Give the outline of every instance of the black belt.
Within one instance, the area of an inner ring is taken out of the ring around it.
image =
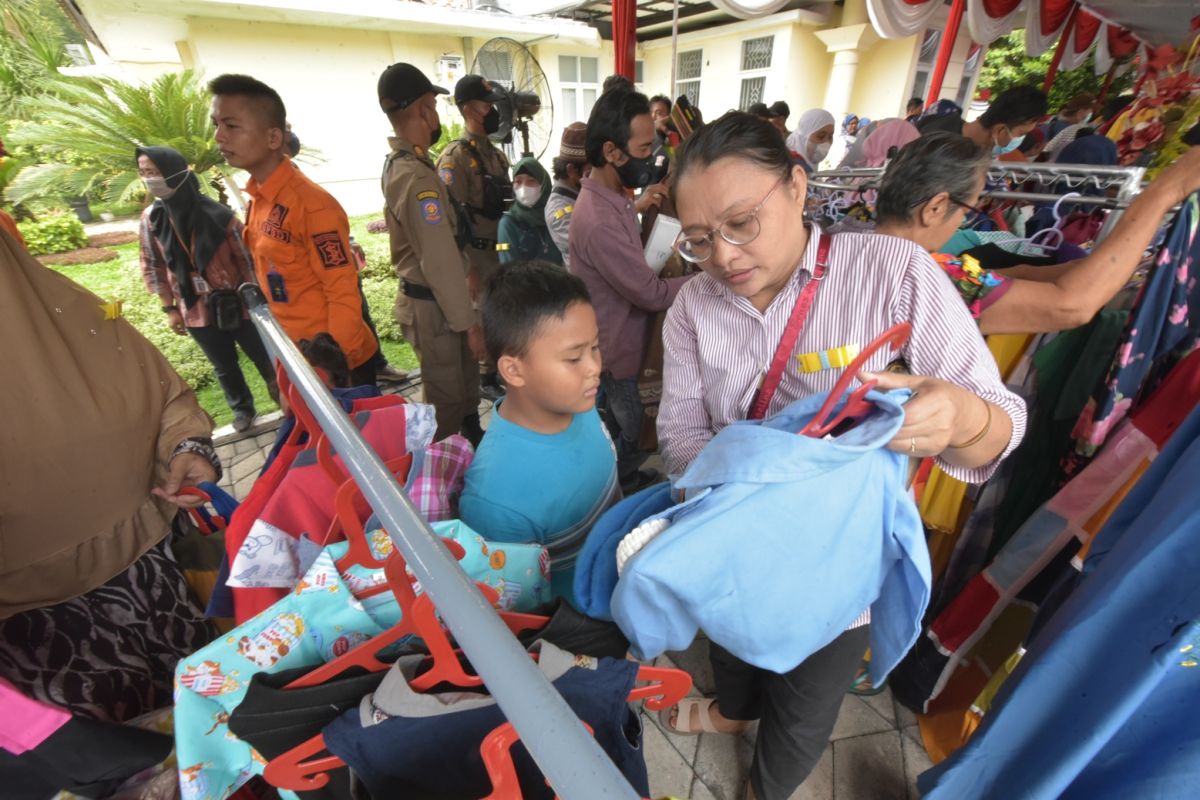
[[[494,250],[498,241],[484,238],[472,238],[469,243],[473,248],[483,250]]]
[[[402,278],[401,283],[401,289],[404,294],[409,297],[415,299],[431,301],[437,301],[433,292],[430,288],[418,284],[414,284]]]

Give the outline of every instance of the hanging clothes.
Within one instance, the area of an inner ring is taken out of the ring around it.
[[[929,565],[920,520],[905,487],[908,459],[884,447],[904,421],[902,406],[908,392],[867,394],[875,409],[850,430],[830,439],[796,435],[826,400],[824,393],[798,400],[765,421],[737,421],[716,433],[673,486],[690,494],[687,500],[641,523],[640,529],[661,520],[663,529],[628,558],[612,596],[612,615],[630,640],[635,653],[644,659],[689,646],[698,629],[742,661],[783,674],[835,639],[870,609],[873,681],[878,685],[916,638],[930,591]],[[754,520],[753,535],[747,535],[746,520]]]
[[[1097,537],[1077,588],[1037,636],[975,736],[956,756],[917,779],[923,797],[933,800],[970,797],[1068,798],[1133,798],[1153,800],[1177,797],[1200,778],[1200,731],[1195,724],[1200,637],[1200,581],[1200,507],[1194,501],[1195,476],[1200,469],[1200,411],[1193,411]]]

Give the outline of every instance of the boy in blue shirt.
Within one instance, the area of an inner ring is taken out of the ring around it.
[[[490,279],[482,308],[484,339],[508,390],[494,408],[491,423],[466,474],[459,517],[482,536],[495,542],[544,543],[550,552],[553,595],[571,599],[575,560],[595,520],[620,496],[615,449],[594,405],[602,374],[598,327],[590,298],[582,280],[555,265],[538,261],[505,265]]]

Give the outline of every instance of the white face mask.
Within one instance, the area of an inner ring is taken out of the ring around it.
[[[169,178],[158,176],[160,177],[143,177],[142,180],[148,192],[155,197],[161,199],[170,199],[176,193],[177,189],[168,185]],[[190,170],[186,169],[168,177],[173,178],[177,176],[186,174]]]
[[[810,163],[814,166],[819,165],[827,156],[832,143],[811,144],[809,148],[812,158]]]
[[[527,186],[514,187],[515,200],[523,206],[531,208],[537,204],[542,195],[542,188],[539,186],[535,187]]]

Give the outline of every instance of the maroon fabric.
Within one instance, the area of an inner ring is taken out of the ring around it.
[[[1008,15],[1019,6],[1022,0],[983,0],[982,5],[984,11],[990,18],[997,19]]]
[[[1083,53],[1092,46],[1100,30],[1101,22],[1098,18],[1080,8],[1075,20],[1075,27],[1074,52]]]
[[[614,46],[615,72],[633,81],[635,77],[635,58],[637,19],[637,7],[636,0],[612,0],[613,40]]]
[[[1041,4],[1040,16],[1042,35],[1048,35],[1062,27],[1067,20],[1076,4],[1074,0],[1038,0]]]

